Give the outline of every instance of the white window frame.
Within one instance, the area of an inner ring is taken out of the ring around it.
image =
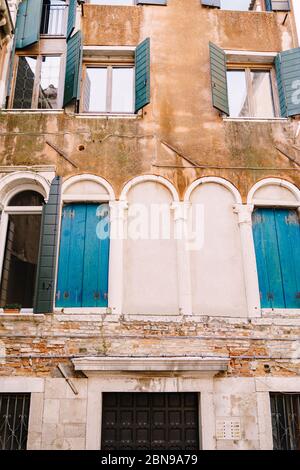
[[[56,260],[54,291],[55,293],[53,307],[52,309],[54,314],[66,314],[70,320],[70,314],[74,314],[78,315],[85,314],[105,314],[113,312],[113,305],[114,300],[111,297],[111,289],[110,287],[116,275],[118,266],[113,266],[116,265],[114,261],[115,257],[111,255],[114,250],[114,244],[110,243],[108,275],[108,307],[76,307],[64,308],[56,306],[56,295],[58,275],[59,259],[61,234],[62,214],[64,205],[68,203],[81,203],[95,202],[100,204],[103,203],[108,203],[111,209],[111,202],[115,200],[114,192],[111,186],[104,178],[89,174],[82,174],[71,177],[65,181],[62,186],[62,193],[59,214],[58,239],[57,243]],[[95,182],[104,187],[108,194],[91,195],[83,192],[79,196],[78,194],[66,193],[66,190],[74,184],[82,181],[83,182],[90,181]]]
[[[9,100],[9,104],[8,109],[19,110],[18,108],[13,108],[15,89],[17,78],[19,59],[21,57],[36,57],[37,59],[35,75],[32,97],[31,106],[30,108],[20,108],[20,110],[25,111],[29,111],[33,109],[41,112],[45,112],[57,110],[61,110],[63,103],[64,86],[65,72],[65,59],[64,55],[60,52],[46,53],[41,52],[40,54],[30,54],[30,52],[26,51],[23,53],[19,53],[15,55],[15,59],[13,76],[12,85],[12,93]],[[60,59],[59,75],[58,96],[58,108],[54,109],[48,109],[38,108],[39,85],[41,77],[42,57],[59,57]]]
[[[42,192],[37,186],[38,185],[28,183],[18,186],[8,193],[5,203],[2,210],[0,228],[0,284],[1,284],[3,269],[4,259],[6,247],[8,224],[10,215],[34,215],[38,214],[42,215],[43,206],[10,206],[9,203],[12,198],[19,193],[25,191],[34,191],[40,193],[45,199],[45,196]],[[33,313],[33,307],[31,308],[22,308],[20,313]],[[0,308],[0,313],[4,313],[3,308]]]

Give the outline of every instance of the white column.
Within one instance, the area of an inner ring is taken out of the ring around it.
[[[192,315],[192,294],[191,283],[190,260],[190,253],[187,246],[187,238],[188,232],[187,228],[189,208],[190,207],[189,203],[183,202],[175,202],[171,205],[174,210],[174,219],[175,225],[174,230],[177,243],[177,262],[178,284],[179,313],[183,315]]]
[[[240,229],[241,243],[243,262],[245,286],[248,311],[248,317],[260,317],[261,313],[259,289],[257,269],[254,243],[252,225],[252,215],[254,207],[253,205],[236,204],[234,207],[234,212],[238,214],[238,221]]]
[[[125,209],[127,208],[127,203],[123,201],[112,201],[109,203],[110,209],[110,246],[109,267],[108,290],[108,306],[113,314],[122,314],[123,290],[123,262],[124,228]]]

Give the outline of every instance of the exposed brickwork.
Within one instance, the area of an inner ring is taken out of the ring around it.
[[[2,315],[0,319],[0,339],[5,347],[6,359],[0,366],[0,375],[57,376],[56,366],[59,361],[70,365],[70,357],[95,355],[106,356],[211,356],[230,356],[231,360],[228,375],[245,377],[270,375],[291,376],[299,374],[300,364],[295,358],[300,346],[300,323],[298,319],[279,317],[272,319],[247,320],[199,317],[195,321],[191,317],[179,319],[178,321],[135,319],[120,319],[107,316],[105,320],[94,315],[80,321],[68,321],[67,315],[27,316],[13,317]]]

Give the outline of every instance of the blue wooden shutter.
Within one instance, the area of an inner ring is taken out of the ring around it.
[[[77,0],[69,0],[68,13],[67,32],[67,39],[70,37],[73,31],[75,26],[76,16],[77,4]]]
[[[264,209],[256,209],[253,215],[253,230],[257,264],[262,308],[300,308],[300,227],[299,218],[296,211],[287,209]]]
[[[266,10],[269,11],[290,11],[290,0],[266,0]]]
[[[226,56],[224,51],[220,48],[210,42],[209,44],[210,56],[210,62],[211,84],[213,106],[220,111],[229,116],[228,90],[227,83],[227,77]]]
[[[137,4],[160,5],[167,5],[167,0],[138,0],[137,3]]]
[[[275,61],[280,104],[282,116],[286,116],[288,117],[300,114],[300,48],[296,48],[281,52],[282,53],[278,54]]]
[[[219,8],[221,7],[221,0],[200,0],[202,5],[205,6]]]
[[[104,213],[108,213],[108,207],[97,204],[68,204],[64,206],[62,214],[61,236],[56,301],[56,306],[62,308],[97,307],[107,307],[108,289],[108,269],[109,247],[109,233],[107,238],[101,240],[98,236],[97,227]]]
[[[22,49],[31,45],[35,43],[39,40],[40,36],[41,19],[42,13],[43,0],[23,0],[20,4],[18,10],[16,24],[16,49]]]
[[[70,307],[82,307],[82,301],[83,264],[84,256],[85,233],[86,219],[86,204],[68,204],[63,207],[62,214],[60,245],[58,271],[57,289],[56,298],[56,306],[65,308]]]
[[[137,46],[135,56],[135,112],[137,112],[145,106],[150,103],[150,39],[148,38]]]
[[[64,101],[64,106],[70,103],[75,99],[79,99],[80,95],[80,85],[82,62],[82,36],[79,30],[75,35],[70,38],[67,43],[66,73],[65,78]]]
[[[58,236],[59,216],[61,193],[61,177],[55,177],[51,185],[49,198],[43,209],[38,266],[37,271],[36,289],[34,307],[34,313],[49,313],[53,312],[55,275],[56,263],[56,257]]]
[[[109,209],[107,204],[88,204],[87,209],[84,262],[83,269],[83,294],[82,307],[106,307],[108,304],[108,271],[109,249],[109,226],[107,226],[106,237],[99,237],[104,231],[98,228],[98,224],[108,224]]]

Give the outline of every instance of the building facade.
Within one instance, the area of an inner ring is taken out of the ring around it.
[[[0,449],[225,449],[300,449],[300,54],[294,2],[273,0],[164,0],[124,1],[25,0],[10,3],[12,23],[5,61],[1,59],[3,87],[0,120],[0,193],[1,213],[0,236]]]

